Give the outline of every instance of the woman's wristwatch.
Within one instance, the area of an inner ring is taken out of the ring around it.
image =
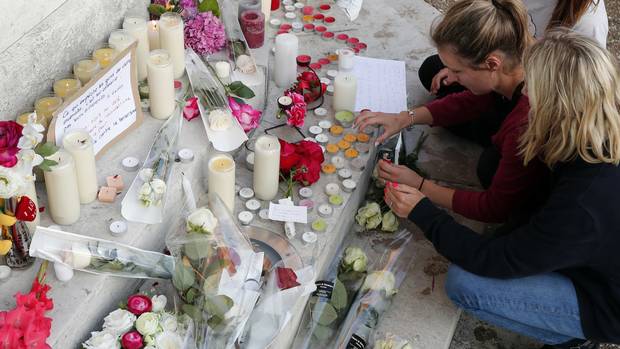
[[[416,114],[415,109],[411,109],[413,110],[408,110],[407,112],[411,120],[410,119],[410,124],[405,128],[410,131],[413,127],[415,123],[415,121],[414,119]]]

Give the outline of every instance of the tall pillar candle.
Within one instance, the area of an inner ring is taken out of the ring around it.
[[[265,21],[268,22],[270,18],[271,10],[271,4],[272,0],[261,0],[261,10],[265,17]]]
[[[268,135],[262,135],[256,140],[255,145],[254,167],[253,178],[253,187],[257,198],[263,200],[271,200],[276,197],[278,190],[280,163],[280,143],[276,137]]]
[[[231,212],[234,212],[235,190],[235,163],[232,157],[227,154],[217,154],[210,159],[208,165],[208,190],[209,194],[217,194]]]
[[[150,52],[149,59],[147,64],[150,107],[150,111],[152,116],[158,119],[167,119],[173,113],[175,106],[174,76],[173,69],[173,65],[170,56],[166,50],[155,50]]]
[[[275,81],[277,86],[281,88],[288,88],[296,80],[297,68],[296,58],[298,54],[298,48],[299,46],[298,39],[294,34],[286,33],[284,34],[276,35],[275,44]]]
[[[149,49],[152,50],[161,49],[160,45],[159,22],[158,20],[152,20],[148,22],[148,31],[149,45]]]
[[[349,73],[342,73],[337,75],[334,81],[333,110],[338,111],[346,110],[350,111],[355,111],[357,90],[357,80],[355,76]]]
[[[111,48],[115,49],[115,51],[119,53],[123,51],[131,45],[136,39],[132,36],[130,32],[124,29],[117,29],[112,31],[108,39],[108,44]]]
[[[146,19],[135,16],[129,16],[124,18],[123,28],[129,32],[138,42],[136,50],[138,73],[138,79],[141,81],[147,77],[147,63],[149,56],[150,48],[147,23]]]
[[[79,195],[81,204],[86,204],[95,200],[97,196],[98,186],[95,157],[92,139],[88,132],[79,130],[69,131],[63,138],[63,148],[73,157],[75,164]]]
[[[57,165],[52,166],[50,171],[44,171],[44,175],[48,201],[49,212],[52,219],[55,223],[62,225],[70,225],[74,223],[79,219],[80,213],[80,200],[75,166],[75,162],[70,154],[63,150],[60,150],[47,158],[57,162]]]
[[[185,58],[184,35],[184,26],[182,18],[179,13],[167,12],[162,14],[159,21],[159,31],[161,48],[167,50],[169,53],[173,64],[174,78],[177,79],[181,78],[185,69]]]

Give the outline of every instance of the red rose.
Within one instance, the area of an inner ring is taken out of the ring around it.
[[[123,349],[138,349],[143,348],[144,345],[142,337],[138,331],[132,331],[124,334],[121,339],[121,344]]]
[[[320,177],[321,163],[315,160],[308,158],[302,158],[299,163],[294,174],[293,179],[298,182],[305,186],[310,185],[318,181]]]
[[[152,307],[152,303],[151,299],[147,296],[139,294],[129,296],[127,303],[127,310],[134,314],[138,316],[143,313],[151,311]]]
[[[304,71],[301,75],[301,79],[305,81],[310,82],[317,81],[318,79],[317,75],[312,72],[306,71]]]
[[[296,146],[280,139],[279,141],[281,146],[280,157],[280,171],[284,173],[284,174],[288,174],[293,167],[297,164],[300,159],[300,155],[296,153]]]
[[[305,107],[302,107],[296,104],[288,110],[286,112],[288,116],[287,124],[291,126],[298,127],[300,127],[304,125],[304,121],[306,112]]]
[[[323,152],[321,148],[316,142],[303,140],[297,143],[297,153],[302,156],[300,157],[309,158],[322,164],[324,160],[324,156]]]
[[[15,166],[18,160],[16,155],[20,149],[17,147],[19,139],[22,135],[22,126],[13,121],[0,121],[0,166],[7,167],[9,168]]]
[[[310,82],[303,80],[302,80],[298,82],[298,91],[302,91],[306,89],[310,89],[311,87]]]
[[[327,88],[327,84],[323,83],[321,85],[322,89],[322,93],[325,94]]]

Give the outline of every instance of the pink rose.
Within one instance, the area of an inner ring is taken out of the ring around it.
[[[123,349],[138,349],[143,348],[144,345],[142,337],[138,331],[132,331],[124,334],[121,339],[121,344]]]
[[[258,127],[261,115],[261,111],[253,109],[252,105],[246,104],[241,104],[237,102],[234,98],[228,96],[228,101],[233,115],[238,121],[243,129],[246,133]]]
[[[191,97],[186,101],[186,105],[183,109],[183,115],[186,120],[190,121],[199,116],[200,114],[198,105],[198,101],[197,97]]]
[[[288,125],[296,127],[301,127],[304,125],[305,113],[306,115],[305,104],[303,107],[297,104],[296,104],[288,110],[286,112],[288,117],[287,122]]]
[[[13,121],[0,121],[0,166],[11,168],[16,165],[18,160],[16,156],[19,150],[17,146],[19,140],[22,135],[22,126]]]
[[[303,104],[305,107],[305,101],[303,95],[300,94],[295,92],[288,92],[284,94],[292,98],[293,102],[293,104]]]
[[[139,316],[143,313],[151,311],[152,307],[152,303],[151,299],[147,296],[139,294],[129,296],[127,303],[127,310],[135,315]]]

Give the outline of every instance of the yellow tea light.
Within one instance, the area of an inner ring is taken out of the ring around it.
[[[98,49],[93,52],[93,59],[98,62],[101,68],[105,68],[109,66],[115,58],[117,54],[116,50],[110,47],[103,47]]]
[[[358,157],[359,153],[358,151],[352,148],[348,149],[344,152],[345,157],[351,159]]]
[[[26,126],[28,123],[29,118],[32,113],[34,113],[33,111],[29,111],[21,114],[16,118],[16,122],[22,126]],[[35,123],[40,124],[46,128],[47,128],[48,124],[47,119],[43,116],[36,114]]]
[[[361,133],[357,134],[357,141],[362,143],[366,143],[370,140],[370,136],[364,133]]]
[[[93,77],[101,68],[97,61],[89,58],[86,58],[75,63],[73,68],[74,74],[80,81],[83,85],[90,81]]]
[[[61,106],[62,102],[62,98],[55,96],[48,96],[40,99],[35,102],[35,110],[38,116],[43,117],[49,122],[52,118],[52,114]]]
[[[341,149],[335,144],[327,144],[326,147],[327,152],[331,154],[336,154]]]
[[[331,164],[324,164],[322,167],[322,171],[326,174],[332,174],[336,172],[336,168],[335,165]]]
[[[342,134],[344,130],[345,129],[341,126],[337,125],[333,125],[330,129],[330,133],[334,136],[338,136]]]
[[[346,141],[350,143],[352,143],[356,141],[357,140],[357,136],[354,134],[347,134],[342,138]]]
[[[55,95],[64,99],[72,95],[80,89],[81,85],[80,80],[72,78],[67,78],[55,81],[53,85],[53,88]]]
[[[342,140],[338,142],[338,147],[343,150],[349,149],[351,146],[352,145],[348,142],[344,140]]]

